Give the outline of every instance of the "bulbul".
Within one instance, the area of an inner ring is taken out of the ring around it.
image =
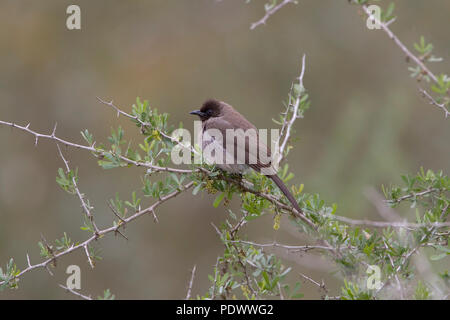
[[[200,117],[202,124],[201,136],[203,154],[205,157],[205,151],[213,149],[212,155],[219,153],[224,162],[214,162],[221,169],[228,172],[241,174],[250,168],[258,172],[271,172],[267,176],[272,179],[297,211],[301,213],[302,211],[294,197],[273,169],[267,170],[273,168],[271,160],[263,159],[261,155],[266,155],[270,159],[271,151],[259,138],[257,128],[230,105],[222,101],[211,99],[205,102],[200,109],[189,113]],[[256,133],[256,140],[249,136],[242,136],[245,131]],[[239,133],[234,137],[230,138],[227,134],[230,130]],[[219,135],[213,133],[220,133],[220,138],[216,137]],[[225,161],[230,159],[235,161]]]

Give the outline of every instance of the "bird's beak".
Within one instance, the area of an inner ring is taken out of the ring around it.
[[[191,111],[190,114],[199,116],[200,117],[205,117],[205,113],[204,113],[199,110],[193,110],[195,111]]]

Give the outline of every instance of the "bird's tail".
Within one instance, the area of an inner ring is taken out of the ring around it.
[[[270,176],[269,176],[275,183],[278,187],[284,194],[298,212],[298,213],[302,213],[303,212],[300,208],[295,198],[294,197],[283,182],[279,177],[278,175],[272,175]]]

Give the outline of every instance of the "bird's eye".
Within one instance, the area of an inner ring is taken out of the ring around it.
[[[210,108],[209,111],[208,109],[206,113],[208,114],[206,115],[212,116],[213,112]]]

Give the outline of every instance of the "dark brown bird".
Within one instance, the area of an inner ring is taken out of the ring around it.
[[[294,197],[276,173],[270,160],[271,153],[269,148],[261,141],[259,141],[257,128],[230,105],[222,101],[212,99],[206,101],[199,110],[192,111],[190,114],[199,116],[202,122],[202,129],[200,141],[202,141],[202,148],[205,158],[205,152],[208,148],[215,150],[210,154],[214,156],[221,153],[223,162],[210,160],[220,168],[231,173],[243,173],[249,168],[261,173],[262,172],[274,181],[277,186],[284,194],[298,212],[301,213],[302,211]],[[228,138],[226,133],[229,129],[238,133],[232,139]],[[246,130],[256,133],[256,138],[250,135],[243,135]],[[217,137],[213,132],[219,132],[221,137]],[[212,142],[213,146],[209,146]],[[267,158],[263,157],[267,154]]]

